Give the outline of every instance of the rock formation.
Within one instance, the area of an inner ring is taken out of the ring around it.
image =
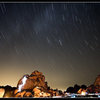
[[[25,75],[18,81],[17,88],[14,92],[15,97],[40,97],[45,96],[49,96],[52,94],[49,93],[50,87],[49,88],[47,82],[45,82],[45,76],[40,72],[36,70],[35,71],[30,74],[32,75],[25,74],[27,75]]]
[[[4,96],[5,90],[4,88],[0,88],[0,98],[2,98]]]
[[[22,90],[28,90],[26,89],[31,90],[37,86],[39,87],[43,87],[46,91],[48,87],[47,84],[47,82],[45,82],[45,77],[42,73],[38,71],[35,71],[30,74],[32,75],[24,75],[18,82],[17,87],[18,89],[20,84],[21,86],[23,77],[26,77],[27,79],[24,85],[21,89]]]
[[[92,93],[100,93],[100,75],[98,75],[94,83],[94,84],[91,85],[87,88],[87,92]]]
[[[36,87],[33,89],[34,95],[34,97],[50,97],[51,95],[51,94],[43,90],[44,89],[40,87]]]
[[[98,86],[96,85],[100,86],[100,75],[98,75],[94,83],[94,86]]]
[[[12,87],[8,85],[4,86],[1,86],[0,89],[0,97],[8,98],[9,97],[14,97],[14,91],[16,88],[17,87]]]

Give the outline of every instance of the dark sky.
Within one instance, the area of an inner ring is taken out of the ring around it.
[[[64,90],[68,87],[73,85],[76,84],[82,85],[83,84],[89,85],[93,83],[97,75],[100,74],[100,18],[100,4],[98,3],[0,3],[0,85],[7,85],[16,86],[19,79],[25,74],[31,74],[34,70],[38,70],[44,74],[48,83],[48,85],[52,88],[56,88]]]

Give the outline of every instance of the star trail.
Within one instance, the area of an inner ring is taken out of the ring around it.
[[[99,74],[100,74],[100,38],[100,4],[98,3],[66,3],[68,2],[62,3],[36,3],[32,2],[34,3],[0,3],[0,85],[4,85],[8,84],[14,86],[16,86],[17,82],[21,76],[25,74],[26,73],[30,74],[31,72],[35,70],[40,70],[38,71],[43,72],[49,85],[54,88],[58,88],[64,90],[69,86],[71,86],[77,83],[78,84],[84,84],[88,85],[94,82],[95,77]]]

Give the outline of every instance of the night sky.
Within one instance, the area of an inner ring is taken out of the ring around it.
[[[95,80],[95,79],[100,73],[100,17],[100,4],[98,3],[57,3],[49,2],[51,3],[36,3],[32,2],[34,3],[0,3],[0,85],[7,85],[16,86],[19,79],[25,74],[30,74],[35,70],[42,72],[45,76],[47,82],[50,87],[55,89],[56,88],[64,90],[70,86],[72,86],[76,84],[80,85],[84,84],[88,86],[92,84]]]

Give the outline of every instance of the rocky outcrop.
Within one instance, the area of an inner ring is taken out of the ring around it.
[[[32,72],[31,75],[27,75],[29,74],[23,76],[18,82],[17,87],[18,89],[19,87],[22,83],[22,80],[25,76],[27,78],[25,83],[22,87],[21,90],[31,90],[37,86],[39,87],[43,87],[45,91],[46,89],[47,91],[48,85],[47,87],[47,82],[45,82],[45,76],[40,72],[36,70],[37,71]]]
[[[100,86],[100,75],[98,75],[94,83],[94,86]]]
[[[23,90],[19,92],[18,93],[18,89],[17,88],[14,92],[14,94],[15,96],[13,97],[34,97],[34,93],[30,92],[32,91],[27,90]]]
[[[28,90],[26,89],[32,90],[34,87],[34,80],[31,80],[29,77],[29,75],[24,75],[18,82],[17,86],[18,90],[20,88],[18,87],[24,83],[22,81],[25,76],[27,79],[25,83],[21,88],[21,90]]]
[[[4,88],[0,88],[0,98],[2,98],[4,96],[5,90]]]
[[[94,83],[94,84],[91,85],[87,88],[87,92],[92,93],[100,93],[100,75],[98,75]]]
[[[42,97],[43,95],[46,96],[50,96],[51,94],[47,92],[50,90],[50,86],[49,88],[48,85],[46,81],[45,80],[45,76],[42,74],[43,73],[36,70],[29,75],[27,74],[25,75],[18,81],[17,88],[14,92],[15,97]]]
[[[13,87],[6,85],[8,86],[1,86],[0,89],[0,97],[6,97],[4,98],[13,97],[47,97],[58,96],[63,95],[62,91],[57,89],[55,90],[51,89],[48,85],[49,84],[45,81],[45,77],[42,72],[40,72],[36,70],[29,75],[28,74],[24,75],[19,81],[18,80],[17,87]]]
[[[74,87],[71,87],[67,88],[66,92],[71,93],[80,93],[80,91],[85,90],[86,90],[87,86],[83,84],[83,85],[80,86],[80,85],[75,84]]]
[[[51,94],[45,91],[44,90],[42,87],[36,87],[33,89],[34,95],[34,97],[50,97],[51,95]]]
[[[1,86],[0,89],[0,97],[8,98],[9,97],[14,97],[14,91],[16,88],[17,87],[12,87],[8,85],[4,86]]]

